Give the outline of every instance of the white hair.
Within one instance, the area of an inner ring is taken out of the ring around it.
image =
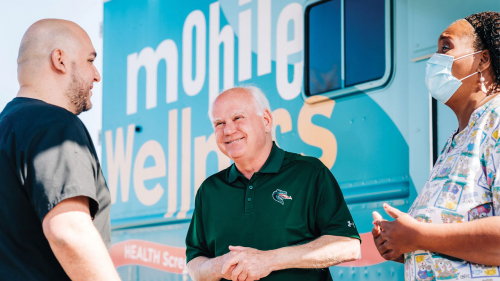
[[[247,85],[243,85],[226,90],[222,93],[227,92],[234,92],[234,90],[243,89],[249,92],[252,96],[253,102],[254,100],[254,105],[256,112],[257,116],[258,115],[262,117],[266,109],[271,113],[271,110],[269,102],[265,95],[259,87]],[[208,112],[211,122],[213,122],[213,117],[212,112],[213,104],[215,103],[215,99],[210,105],[209,108],[209,112]]]

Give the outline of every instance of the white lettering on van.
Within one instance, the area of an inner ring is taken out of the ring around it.
[[[134,188],[137,198],[143,205],[150,206],[156,204],[161,198],[164,192],[164,191],[160,183],[158,183],[151,189],[147,189],[144,183],[144,181],[158,178],[166,176],[166,164],[164,152],[162,146],[156,141],[150,140],[144,143],[137,154],[134,166]],[[145,162],[148,157],[153,157],[156,165],[149,167],[144,167]]]
[[[127,202],[129,198],[130,175],[132,159],[132,153],[135,129],[135,124],[130,124],[127,129],[126,145],[124,148],[123,128],[119,127],[116,132],[115,141],[115,149],[113,153],[113,147],[112,130],[105,131],[106,158],[108,175],[108,181],[111,198],[111,202],[115,204],[118,190],[118,179],[120,175],[121,191],[121,197],[123,202]]]
[[[209,107],[220,92],[219,83],[220,60],[219,51],[222,43],[224,47],[223,56],[224,69],[223,70],[223,88],[228,89],[234,87],[234,31],[230,25],[225,25],[220,31],[220,5],[219,1],[214,3],[210,4],[209,29]]]
[[[302,51],[303,45],[303,21],[302,6],[297,3],[293,3],[286,6],[281,12],[278,19],[276,35],[277,36],[276,57],[276,84],[279,95],[286,100],[290,100],[300,95],[303,77],[303,60],[294,64],[293,77],[292,82],[289,82],[288,75],[288,56]],[[290,21],[293,22],[293,39],[288,42],[289,34],[288,25]]]
[[[199,10],[195,10],[188,15],[184,23],[182,39],[183,40],[182,51],[182,80],[185,93],[189,96],[196,96],[201,90],[205,82],[206,68],[206,19],[203,13]],[[195,49],[196,58],[195,63],[195,74],[193,80],[193,71],[192,67],[193,55],[192,49],[194,45]],[[196,29],[195,44],[193,44],[192,35],[194,30]]]
[[[146,109],[156,108],[157,104],[157,71],[158,65],[161,60],[165,60],[166,64],[166,103],[176,102],[178,98],[178,54],[176,45],[173,40],[167,39],[160,43],[155,51],[150,47],[144,48],[139,54],[134,53],[127,56],[127,106],[126,111],[128,116],[137,112],[138,73],[141,67],[145,67],[146,71]]]

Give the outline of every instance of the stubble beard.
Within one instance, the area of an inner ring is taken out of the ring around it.
[[[83,112],[90,110],[92,106],[90,99],[90,86],[85,86],[85,82],[81,78],[77,69],[75,62],[72,62],[72,66],[71,81],[66,91],[66,95],[69,99],[70,107],[75,115],[78,115]]]

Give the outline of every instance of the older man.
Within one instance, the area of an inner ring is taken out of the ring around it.
[[[214,102],[210,116],[215,132],[217,144],[220,150],[235,162],[230,167],[206,179],[196,195],[195,209],[186,240],[188,268],[194,280],[268,280],[332,280],[327,268],[342,262],[354,260],[359,257],[360,249],[359,235],[356,229],[339,187],[331,172],[318,159],[287,152],[276,146],[272,140],[273,121],[268,101],[260,90],[254,87],[230,89],[222,93]]]
[[[100,81],[100,76],[93,64],[96,53],[86,32],[74,23],[62,20],[46,19],[34,23],[26,32],[21,43],[18,59],[18,77],[20,88],[16,98],[11,101],[0,114],[0,280],[120,280],[108,253],[110,245],[110,223],[109,219],[110,197],[93,144],[84,125],[76,115],[91,108],[90,96],[93,83]]]

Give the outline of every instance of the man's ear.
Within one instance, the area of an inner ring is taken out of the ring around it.
[[[479,72],[483,72],[487,70],[491,65],[491,55],[489,54],[489,50],[485,50],[481,53],[480,62],[478,66],[478,70]]]
[[[271,113],[268,109],[264,109],[263,116],[264,121],[264,125],[266,128],[266,132],[270,132],[272,129],[273,122],[273,118]]]
[[[61,74],[66,74],[68,70],[67,60],[67,56],[62,50],[58,49],[57,49],[52,52],[51,57],[52,64],[56,71],[63,73]]]

